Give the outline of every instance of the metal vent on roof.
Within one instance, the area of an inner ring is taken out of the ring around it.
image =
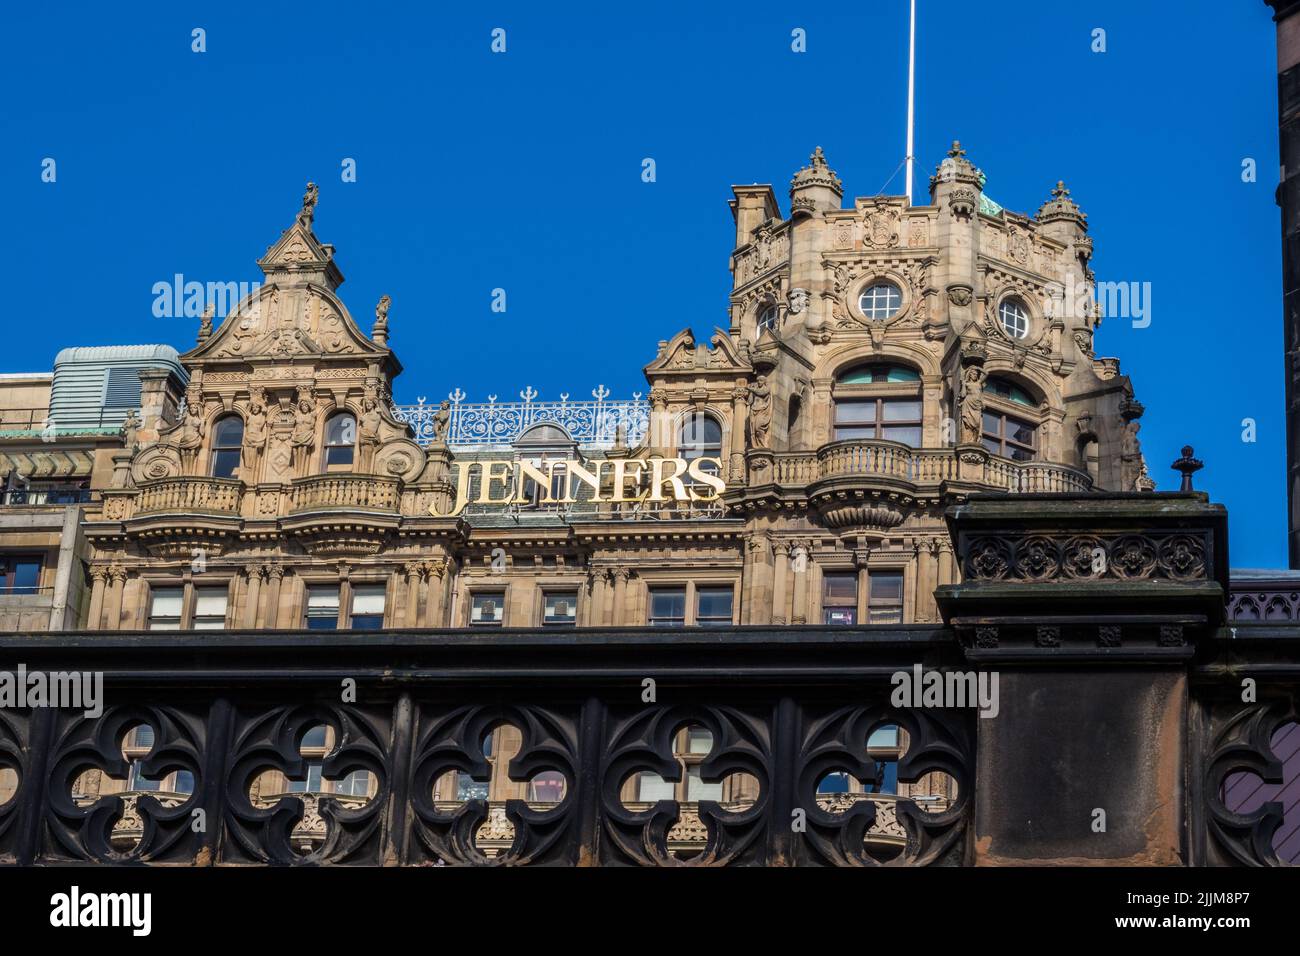
[[[117,368],[108,368],[104,405],[107,408],[138,408],[141,397],[142,385],[136,368]]]

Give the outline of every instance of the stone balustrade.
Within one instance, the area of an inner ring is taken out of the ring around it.
[[[397,513],[400,500],[400,489],[398,480],[365,475],[338,474],[316,476],[295,480],[291,494],[290,513],[327,509],[356,509]]]
[[[1084,473],[1065,465],[1041,462],[1019,462],[988,454],[972,471],[964,469],[957,448],[917,449],[895,442],[879,440],[844,440],[823,445],[816,453],[801,452],[775,455],[773,471],[776,483],[785,486],[807,485],[817,481],[848,476],[868,476],[899,480],[918,486],[936,485],[944,481],[965,480],[999,490],[1017,492],[1082,492],[1091,490],[1092,479]]]
[[[134,511],[136,515],[165,512],[198,512],[237,515],[240,510],[243,485],[239,480],[194,476],[161,479],[141,484]]]

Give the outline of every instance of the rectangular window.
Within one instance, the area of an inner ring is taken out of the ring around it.
[[[199,588],[195,590],[193,630],[225,630],[228,592],[226,587],[221,588]]]
[[[856,571],[828,571],[823,574],[822,603],[824,624],[838,626],[857,624],[857,598],[858,576]]]
[[[734,589],[730,587],[702,587],[697,589],[696,617],[694,622],[699,626],[707,627],[714,626],[730,626],[733,622],[733,601]]]
[[[473,626],[502,626],[503,622],[504,602],[504,592],[477,592],[472,595],[470,623]]]
[[[638,776],[637,791],[637,801],[652,803],[661,800],[675,800],[675,785],[657,774],[649,772],[643,772]]]
[[[654,626],[681,626],[685,624],[686,597],[685,588],[652,588],[649,595],[649,625]]]
[[[39,556],[2,555],[0,559],[0,593],[17,594],[36,594],[39,590],[39,582],[42,562]]]
[[[545,592],[543,622],[544,626],[572,626],[576,624],[576,602],[577,596],[575,592]]]
[[[306,611],[306,628],[311,629],[337,629],[340,603],[339,590],[338,586],[313,586],[308,589]]]
[[[697,802],[701,800],[712,800],[717,801],[722,799],[723,787],[722,782],[708,783],[703,780],[699,765],[688,767],[687,792],[687,802]]]
[[[152,588],[150,599],[150,610],[148,628],[152,630],[181,630],[184,588]]]
[[[386,587],[382,585],[358,585],[353,588],[351,616],[351,625],[352,629],[371,630],[382,629],[384,622]]]
[[[321,793],[323,763],[310,763],[307,767],[306,780],[290,780],[286,778],[286,792],[293,793],[309,792],[316,793]]]
[[[889,624],[902,623],[903,591],[903,574],[899,571],[870,571],[868,581],[868,624]]]
[[[334,793],[341,795],[363,797],[368,794],[370,776],[368,771],[362,770],[354,770],[335,784]]]

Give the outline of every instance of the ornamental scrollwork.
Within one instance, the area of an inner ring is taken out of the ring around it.
[[[1206,579],[1211,574],[1205,536],[1183,532],[1165,534],[1073,535],[1065,537],[1033,532],[982,535],[974,537],[966,547],[963,565],[965,579],[975,581],[1004,580],[1034,582],[1063,579],[1078,580],[1097,580],[1101,579],[1194,581]]]

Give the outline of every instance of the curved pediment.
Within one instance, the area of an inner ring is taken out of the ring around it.
[[[239,304],[208,339],[181,358],[187,363],[205,364],[211,361],[265,359],[281,360],[299,357],[362,357],[385,358],[391,353],[364,336],[339,298],[331,291],[314,283],[285,287],[273,283],[264,286]]]

